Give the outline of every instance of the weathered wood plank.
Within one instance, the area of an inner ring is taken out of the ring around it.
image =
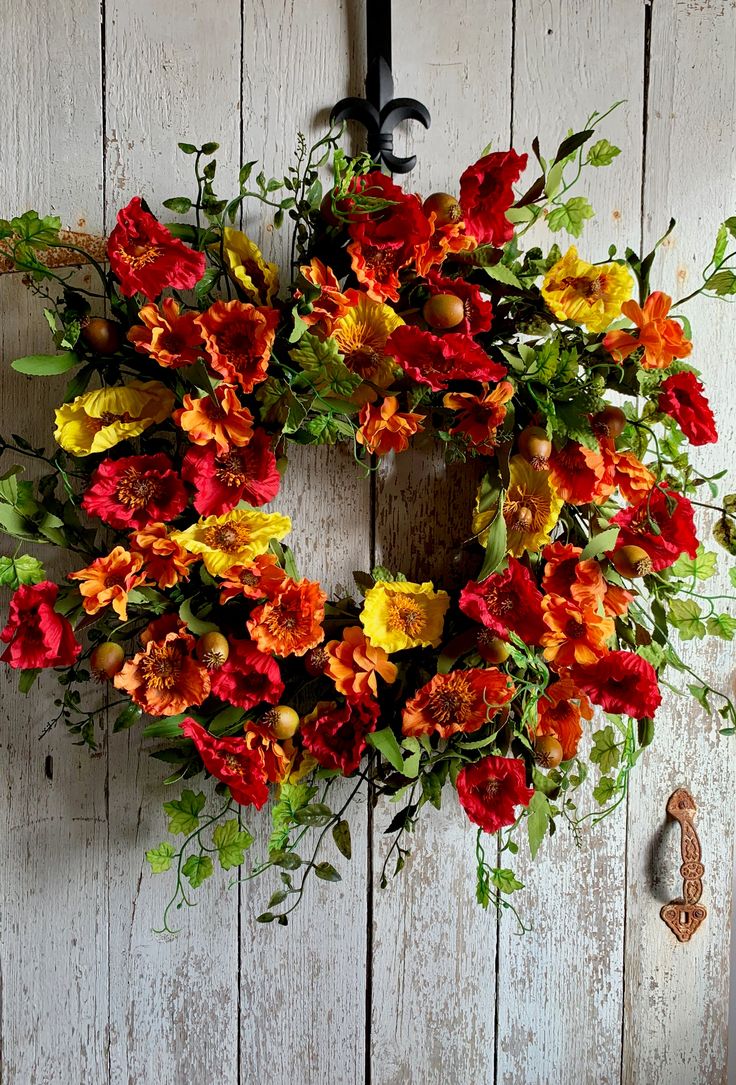
[[[182,930],[172,941],[154,934],[172,887],[170,875],[151,876],[143,853],[167,836],[161,802],[179,794],[163,788],[164,765],[148,758],[138,728],[110,740],[110,960],[111,970],[110,1049],[111,1080],[116,1083],[150,1080],[178,1082],[216,1079],[229,1084],[237,1082],[238,958],[238,892],[226,889],[228,878],[220,871],[196,892],[199,906],[176,914],[173,924]],[[168,0],[121,2],[114,0],[106,6],[106,185],[107,229],[111,229],[117,209],[140,193],[158,214],[166,197],[193,193],[193,159],[176,150],[177,141],[221,143],[217,157],[223,189],[236,179],[239,152],[240,5],[234,0],[218,4],[216,12],[206,5]]]
[[[551,1081],[565,1085],[583,1082],[615,1083],[620,1079],[623,953],[625,811],[622,806],[601,825],[583,825],[581,849],[563,823],[553,840],[547,839],[533,862],[526,847],[508,862],[526,887],[513,901],[532,930],[519,938],[513,916],[504,913],[500,921],[497,1083],[521,1085]],[[642,61],[644,45],[644,7],[636,0],[611,5],[556,1],[541,5],[530,1],[516,4],[513,145],[527,150],[538,133],[544,157],[550,158],[570,126],[579,131],[593,111],[603,112],[625,93],[627,100],[605,123],[600,133],[623,150],[611,167],[587,170],[573,195],[587,195],[596,213],[579,239],[561,237],[540,226],[536,237],[545,249],[556,239],[564,251],[568,242],[575,243],[584,259],[604,259],[612,242],[622,249],[639,238],[642,131]],[[581,811],[595,807],[589,783],[582,792]],[[601,43],[606,42],[608,62],[600,64]],[[540,92],[543,88],[555,88],[551,98]]]
[[[474,831],[449,793],[443,812],[424,809],[406,869],[383,891],[376,887],[374,900],[373,951],[372,1078],[375,1085],[417,1085],[445,1081],[460,1084],[493,1080],[496,917],[479,909],[474,900]],[[467,1],[449,6],[427,0],[413,5],[394,5],[395,77],[397,94],[416,96],[429,107],[433,122],[429,132],[411,123],[406,136],[406,153],[418,154],[418,166],[406,181],[425,196],[436,190],[457,191],[460,174],[491,139],[498,148],[508,146],[512,4],[496,3],[492,11]],[[377,481],[376,524],[376,560],[415,579],[457,580],[459,571],[451,559],[468,535],[476,481],[462,464],[448,470],[438,456],[407,453],[383,464]],[[382,832],[398,808],[383,802],[374,813],[374,879],[377,883],[389,839]],[[396,138],[398,153],[405,153],[402,139]]]
[[[241,919],[241,1081],[309,1081],[311,1085],[349,1085],[363,1079],[365,1053],[366,867],[366,815],[363,801],[350,816],[354,855],[350,864],[341,858],[330,841],[325,854],[343,873],[341,885],[312,884],[287,928],[255,924],[254,917],[264,909],[274,885],[259,882],[243,887]],[[347,66],[351,50],[357,47],[349,6],[321,0],[305,5],[286,0],[262,0],[244,5],[243,160],[260,159],[267,175],[280,175],[290,163],[298,129],[304,132],[309,142],[324,132],[330,108],[338,98],[359,89]],[[307,448],[289,451],[289,467],[274,506],[293,517],[292,543],[302,575],[322,580],[330,592],[338,582],[352,590],[352,570],[367,567],[370,530],[370,483],[360,476],[349,451]],[[287,229],[279,234],[257,229],[266,217],[256,202],[246,209],[246,227],[288,276]],[[349,784],[338,784],[329,795],[332,806],[348,797]],[[268,819],[264,815],[255,850],[264,846]]]
[[[108,1006],[106,748],[92,761],[86,751],[74,746],[63,725],[39,740],[44,724],[56,716],[54,680],[42,680],[27,697],[17,695],[16,676],[3,666],[0,732],[4,783],[0,796],[1,940],[0,1076],[10,1085],[35,1085],[55,1081],[101,1082],[107,1078],[107,1010]],[[99,7],[88,0],[74,0],[62,6],[45,2],[23,8],[6,0],[0,4],[4,63],[0,69],[0,96],[6,105],[0,117],[3,168],[0,177],[0,217],[32,208],[59,213],[72,227],[98,229],[102,226]],[[39,445],[49,443],[63,381],[32,382],[8,369],[12,358],[49,349],[48,333],[39,302],[26,291],[18,276],[5,276],[0,283],[0,361],[2,365],[2,432],[19,431]],[[49,547],[36,551],[53,577],[67,570]],[[3,456],[0,473],[9,468],[16,458],[9,452]],[[2,552],[14,553],[13,541],[4,537]],[[4,619],[8,594],[4,589],[2,606]]]
[[[627,863],[626,982],[623,1081],[662,1085],[713,1085],[727,1081],[728,954],[733,862],[735,767],[732,740],[718,735],[720,717],[710,717],[689,699],[669,696],[657,715],[655,747],[637,768],[637,779],[629,801]],[[736,12],[731,4],[711,0],[701,3],[680,2],[653,6],[644,213],[645,251],[665,230],[671,213],[679,223],[656,264],[652,282],[678,298],[695,289],[711,252],[716,223],[733,212],[736,194],[732,120],[736,96],[733,57],[736,46]],[[694,450],[693,460],[708,474],[727,466],[736,438],[733,409],[733,379],[730,361],[736,325],[732,307],[698,299],[685,307],[694,327],[693,364],[701,369],[718,424],[721,444]],[[679,944],[658,916],[662,904],[681,895],[679,844],[673,825],[666,824],[665,805],[677,786],[688,786],[699,806],[696,824],[703,847],[705,870],[703,902],[709,915],[690,943]],[[733,647],[729,644],[681,644],[674,642],[688,663],[718,687],[732,690]],[[735,594],[722,573],[702,587],[707,594]],[[701,518],[701,534],[709,549],[719,549],[710,536],[711,517]],[[735,488],[733,470],[722,483],[725,493]],[[685,686],[688,676],[673,675],[673,684]]]

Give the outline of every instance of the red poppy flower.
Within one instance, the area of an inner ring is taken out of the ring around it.
[[[513,185],[517,182],[527,163],[527,154],[519,155],[512,149],[506,152],[496,152],[488,154],[466,169],[460,180],[460,203],[467,233],[475,237],[479,244],[501,245],[510,240],[513,235],[514,227],[508,220],[505,213],[514,202]]]
[[[590,449],[573,441],[569,441],[560,449],[553,449],[549,459],[549,470],[550,480],[557,494],[567,503],[573,505],[586,504],[596,499],[598,487],[603,479],[605,470],[603,457],[599,451]]]
[[[620,511],[612,519],[612,524],[621,527],[616,546],[635,545],[641,547],[648,555],[652,564],[652,571],[657,572],[672,565],[683,551],[694,559],[698,545],[698,541],[695,531],[692,505],[687,498],[671,490],[665,484],[654,488],[646,497],[636,504]]]
[[[499,381],[506,373],[505,367],[491,359],[481,347],[470,336],[458,333],[450,333],[440,337],[411,325],[402,325],[391,334],[386,343],[386,351],[392,355],[408,376],[436,391],[445,389],[451,380]]]
[[[487,384],[482,384],[482,396],[466,392],[449,392],[443,398],[443,405],[457,412],[455,425],[451,427],[450,433],[465,435],[469,444],[479,452],[492,455],[496,445],[497,431],[505,419],[507,409],[505,404],[512,399],[515,387],[508,381],[502,381],[491,390]]]
[[[668,376],[661,384],[658,404],[659,410],[675,419],[690,443],[696,446],[714,443],[718,440],[714,417],[708,401],[704,394],[703,385],[692,372],[685,371]]]
[[[229,654],[225,662],[211,672],[211,688],[213,693],[225,702],[247,709],[262,703],[277,704],[284,690],[278,665],[272,657],[262,652],[251,641],[228,638]]]
[[[273,308],[259,307],[235,299],[228,302],[219,300],[197,318],[197,324],[201,327],[211,366],[231,384],[239,383],[244,392],[250,393],[256,384],[264,380],[279,319],[279,312]]]
[[[222,454],[214,443],[207,446],[192,446],[187,450],[182,463],[182,477],[195,487],[194,507],[202,516],[221,515],[231,511],[243,500],[254,506],[260,506],[273,499],[279,491],[280,477],[268,435],[265,430],[258,429],[247,447],[235,447]]]
[[[252,805],[259,809],[267,802],[269,795],[267,778],[262,757],[258,749],[251,747],[243,737],[216,738],[191,718],[185,718],[179,726],[186,737],[192,739],[205,767],[210,774],[229,787],[233,800],[242,805]]]
[[[83,498],[82,507],[89,515],[93,515],[115,528],[124,529],[139,529],[154,521],[168,523],[178,517],[186,506],[188,498],[187,492],[167,455],[159,453],[153,455],[131,456],[116,460],[106,459],[93,472],[90,485]]]
[[[576,669],[574,675],[576,684],[598,705],[608,712],[629,716],[634,718],[653,717],[661,702],[661,694],[658,686],[656,672],[649,662],[633,652],[623,651],[611,651],[591,667]]]
[[[523,761],[515,758],[488,756],[473,764],[466,766],[459,772],[456,783],[459,800],[470,821],[489,833],[495,833],[504,826],[513,824],[516,820],[516,806],[528,806],[534,792],[526,786],[526,774]]]
[[[143,208],[140,197],[134,197],[127,206],[118,212],[117,222],[108,239],[107,251],[113,273],[120,283],[122,293],[128,298],[140,290],[150,301],[159,296],[166,287],[184,290],[192,289],[204,273],[206,262],[204,253],[194,251],[175,238],[156,218]]]
[[[66,617],[56,613],[54,606],[58,593],[58,586],[49,580],[32,585],[22,584],[14,593],[10,602],[8,622],[0,634],[0,639],[9,645],[0,658],[15,669],[44,668],[73,665],[81,650],[81,645],[76,642],[72,627]]]
[[[365,736],[375,730],[380,710],[377,702],[370,698],[361,698],[339,707],[333,702],[318,702],[314,709],[302,720],[300,731],[303,744],[322,767],[339,770],[343,775],[349,775],[357,770],[366,747]]]
[[[469,581],[460,593],[459,608],[469,617],[482,624],[498,637],[506,638],[509,632],[515,633],[528,644],[538,644],[545,628],[542,619],[542,596],[528,569],[515,558],[510,557],[507,570],[489,575],[483,582]]]
[[[442,276],[439,272],[433,271],[428,276],[428,283],[432,296],[443,294],[450,294],[456,296],[462,301],[465,312],[465,316],[463,322],[455,327],[454,331],[472,336],[488,331],[491,327],[492,317],[492,304],[477,286],[460,278],[455,279]]]

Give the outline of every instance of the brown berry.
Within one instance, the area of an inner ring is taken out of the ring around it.
[[[110,355],[115,353],[120,347],[122,340],[122,326],[118,323],[103,317],[92,317],[85,320],[82,325],[80,337],[89,350],[96,354],[103,355]]]
[[[531,529],[533,522],[533,514],[531,510],[525,506],[521,506],[515,512],[510,526],[512,531],[523,533]]]
[[[552,451],[552,443],[548,437],[546,432],[542,427],[532,425],[525,428],[520,434],[518,440],[518,451],[530,464],[534,470],[547,470],[549,458]]]
[[[209,631],[201,636],[197,641],[196,652],[198,658],[208,670],[218,669],[226,662],[229,656],[229,644],[225,636],[218,631]]]
[[[653,570],[651,559],[645,550],[637,545],[629,544],[614,550],[610,557],[611,562],[620,576],[629,579],[639,578],[649,575]]]
[[[435,224],[440,227],[457,223],[462,219],[462,209],[457,199],[448,193],[439,192],[432,194],[426,198],[423,204],[423,209],[426,215],[435,214]]]
[[[90,655],[90,664],[92,672],[97,679],[101,681],[112,679],[122,668],[124,661],[124,650],[117,642],[107,641],[98,645]]]
[[[481,657],[485,662],[493,664],[498,664],[502,663],[509,657],[510,651],[509,643],[500,638],[492,635],[487,630],[483,630],[478,638],[478,651]]]
[[[596,414],[593,419],[593,428],[598,435],[615,439],[619,437],[623,431],[627,423],[627,419],[625,413],[620,408],[613,406],[608,406],[603,410]]]
[[[465,318],[465,310],[462,300],[454,294],[438,294],[429,298],[425,303],[422,311],[424,319],[430,327],[441,330],[453,328],[459,325]]]
[[[538,738],[535,742],[534,747],[535,759],[538,765],[542,768],[550,769],[555,768],[560,764],[563,758],[563,749],[561,744],[555,736],[551,735],[545,735]]]
[[[292,738],[300,725],[300,718],[297,712],[289,706],[283,705],[277,705],[266,713],[261,722],[273,730],[277,738],[283,740]]]

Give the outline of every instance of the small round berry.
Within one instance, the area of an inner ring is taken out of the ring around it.
[[[122,340],[122,329],[120,323],[101,317],[92,317],[84,320],[81,327],[80,336],[85,345],[94,353],[100,355],[110,355],[115,353],[120,347]]]
[[[644,577],[652,573],[653,569],[651,559],[645,550],[638,546],[631,544],[614,550],[610,557],[611,562],[620,576],[629,579]]]
[[[425,321],[430,327],[440,330],[451,329],[462,323],[465,317],[465,310],[462,300],[454,294],[438,294],[431,297],[425,302],[422,312]]]
[[[627,423],[627,419],[625,413],[620,408],[613,406],[607,406],[606,408],[595,415],[593,419],[593,426],[594,430],[598,435],[615,439],[619,437],[623,431]]]
[[[563,758],[563,749],[561,744],[555,736],[551,735],[545,735],[536,739],[534,746],[535,759],[539,767],[549,769],[556,768],[561,762]]]
[[[297,712],[289,706],[283,705],[277,705],[269,710],[262,719],[261,722],[270,728],[279,740],[285,740],[293,737],[300,725],[300,718]]]
[[[101,681],[112,679],[122,669],[124,661],[124,650],[117,642],[107,641],[98,644],[91,654],[90,659],[90,667],[95,677]]]
[[[526,427],[520,434],[518,440],[518,451],[530,464],[534,470],[546,470],[552,450],[552,443],[543,428],[531,425]]]
[[[440,227],[457,223],[462,219],[462,209],[457,199],[448,193],[438,192],[432,194],[426,198],[423,204],[423,209],[426,215],[435,214],[435,224]]]
[[[198,658],[208,670],[215,670],[222,666],[228,659],[230,650],[228,641],[224,635],[218,631],[211,631],[202,635],[197,641],[196,654]]]

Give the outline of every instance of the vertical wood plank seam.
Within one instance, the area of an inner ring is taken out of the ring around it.
[[[639,250],[641,257],[644,252],[646,171],[647,163],[647,146],[652,23],[653,13],[653,0],[644,0],[643,72],[642,115],[641,123],[642,133],[641,179],[640,188],[640,227]],[[631,793],[629,788],[626,801],[624,825],[624,837],[625,845],[623,855],[624,874],[622,954],[621,1025],[621,1051],[619,1075],[620,1085],[624,1085],[624,1070],[627,1011],[626,1007],[627,993],[627,967],[628,898],[630,867],[628,856],[629,827],[631,808]]]
[[[239,876],[236,884],[237,938],[236,999],[236,1075],[237,1085],[243,1085],[242,1052],[242,1020],[243,1016],[242,999],[242,930],[243,884]],[[244,4],[247,0],[240,0],[240,44],[239,67],[239,139],[238,174],[244,159],[244,135],[245,131],[243,86],[245,70],[245,25]],[[240,207],[240,229],[243,225],[243,203]],[[238,175],[238,185],[240,188],[240,179]]]
[[[373,963],[374,943],[373,934],[374,912],[374,858],[373,837],[374,831],[373,790],[370,776],[366,786],[366,805],[367,809],[366,824],[366,944],[365,971],[366,992],[365,1003],[365,1018],[364,1085],[371,1085],[372,1077],[372,1029],[373,1007]],[[370,571],[376,566],[378,489],[377,484],[377,456],[371,454],[371,467],[369,503],[369,551]]]

